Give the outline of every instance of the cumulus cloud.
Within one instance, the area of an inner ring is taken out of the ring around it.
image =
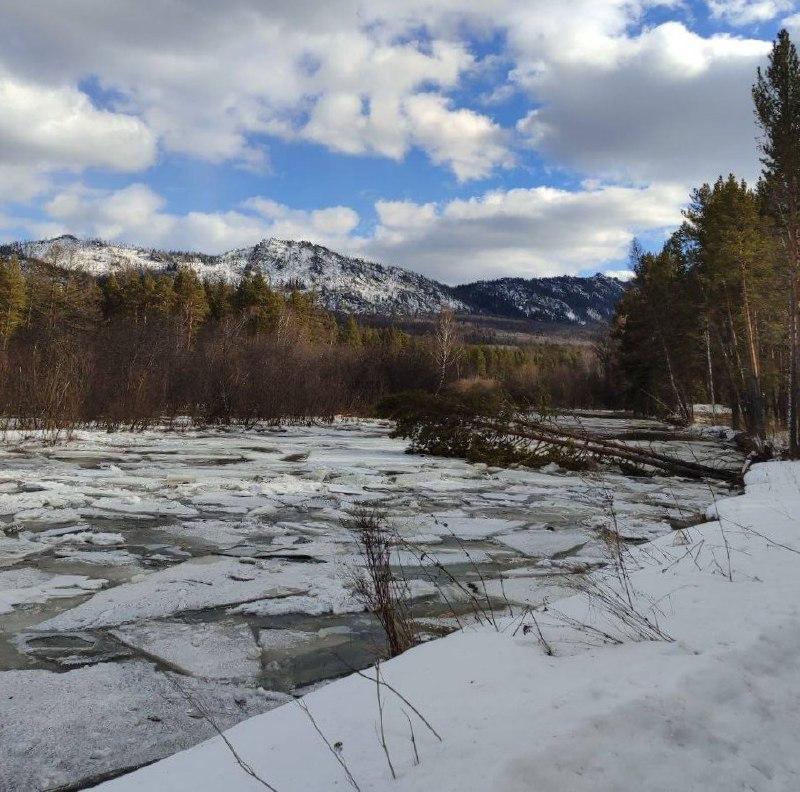
[[[727,167],[752,171],[754,159],[744,151],[753,140],[747,93],[755,64],[764,54],[766,42],[722,36],[701,37],[677,23],[641,28],[645,12],[655,6],[683,7],[677,0],[500,0],[489,4],[482,0],[343,0],[334,4],[311,0],[266,4],[258,0],[179,0],[159,5],[157,13],[136,0],[72,0],[69,14],[54,13],[54,0],[34,3],[16,3],[6,10],[0,35],[0,66],[45,91],[93,77],[118,114],[134,114],[164,149],[216,162],[236,161],[253,168],[267,164],[265,136],[308,140],[351,155],[378,155],[400,160],[415,146],[462,181],[484,177],[515,163],[509,136],[491,116],[458,104],[453,96],[465,76],[485,68],[473,52],[476,37],[497,34],[506,44],[497,57],[512,69],[495,69],[497,83],[486,95],[507,97],[513,88],[525,90],[539,109],[520,124],[519,132],[557,165],[564,164],[594,174],[650,178],[651,172],[672,170],[676,147],[696,156],[685,158],[687,172],[712,154],[709,170],[727,156]],[[789,0],[709,0],[712,15],[739,24],[762,20],[786,10]],[[692,146],[685,146],[687,116],[691,121]]]
[[[634,235],[670,228],[680,221],[680,210],[686,198],[683,186],[665,184],[643,188],[589,185],[574,191],[544,187],[492,191],[467,200],[453,200],[440,206],[411,204],[406,202],[378,204],[380,223],[371,238],[358,240],[351,246],[365,255],[417,270],[450,283],[512,275],[527,277],[544,275],[573,274],[624,258]]]
[[[9,59],[9,68],[33,74],[43,82],[94,76],[119,107],[137,113],[167,149],[215,162],[238,161],[255,168],[265,160],[264,146],[253,141],[260,135],[310,140],[347,154],[377,154],[400,160],[413,145],[429,153],[434,162],[451,168],[460,179],[484,176],[509,157],[491,119],[474,112],[451,108],[441,92],[454,88],[475,62],[466,42],[410,32],[425,26],[430,10],[412,3],[406,11],[388,3],[369,4],[348,0],[338,5],[309,2],[266,5],[255,0],[237,0],[223,4],[180,0],[160,7],[156,15],[139,2],[104,3],[99,0],[74,0],[69,15],[46,13],[47,3],[19,4],[6,15],[0,41],[35,40],[35,48],[8,48],[0,57]],[[409,100],[434,93],[438,98],[435,119],[421,117],[424,109]],[[459,130],[466,136],[456,159],[448,157],[445,150]],[[491,152],[481,159],[474,150],[476,138],[491,138]]]
[[[124,172],[138,171],[152,164],[156,155],[155,137],[144,123],[130,115],[96,109],[85,94],[69,86],[47,87],[14,78],[0,71],[0,186],[1,195],[8,200],[27,200],[45,188],[47,172],[61,169],[78,171],[88,167],[99,167]]]
[[[497,166],[510,167],[515,161],[506,144],[506,135],[500,127],[485,116],[468,109],[451,109],[447,100],[442,97],[431,94],[420,94],[406,100],[406,108],[411,125],[413,137],[437,164],[449,164],[460,181],[488,176]]]
[[[648,30],[627,42],[603,68],[588,68],[583,64],[558,64],[542,73],[519,77],[543,103],[518,123],[518,130],[529,144],[557,162],[585,173],[611,178],[647,181],[682,179],[687,185],[735,170],[742,176],[752,180],[758,167],[750,88],[756,68],[769,50],[769,42],[718,36],[703,38],[675,21]]]
[[[666,228],[679,220],[677,209],[690,186],[731,170],[752,180],[758,170],[749,90],[756,65],[764,60],[770,43],[748,36],[692,32],[682,0],[404,0],[295,0],[291,3],[265,3],[261,0],[172,0],[153,8],[135,0],[70,0],[70,13],[55,13],[56,0],[6,4],[0,36],[0,201],[30,199],[48,189],[50,173],[95,168],[135,173],[154,162],[159,152],[257,168],[267,166],[269,138],[310,142],[353,156],[380,156],[399,161],[415,148],[463,182],[495,176],[526,161],[526,146],[541,154],[547,168],[564,168],[601,181],[573,191],[548,188],[484,191],[470,199],[421,203],[406,200],[378,201],[376,230],[364,237],[357,212],[346,206],[300,211],[260,197],[224,211],[177,214],[137,175],[130,186],[113,192],[73,186],[48,195],[39,229],[56,228],[150,244],[218,251],[271,235],[309,239],[424,271],[451,281],[509,273],[534,274],[577,271],[620,258],[634,231]],[[785,0],[709,0],[710,15],[729,24],[753,24],[787,11]],[[530,108],[516,124],[491,117],[511,93],[529,97]],[[649,26],[646,13],[655,6],[673,9],[674,21]],[[503,43],[500,51],[485,58],[477,40]],[[470,97],[469,87],[478,84],[481,94]]]
[[[525,277],[575,273],[624,258],[634,234],[656,233],[679,222],[685,195],[682,186],[668,185],[640,188],[588,184],[574,191],[546,187],[490,191],[474,198],[419,204],[408,201],[378,201],[375,208],[380,221],[370,234],[359,233],[359,214],[344,205],[311,210],[294,209],[264,197],[253,197],[228,212],[175,214],[166,211],[164,199],[142,183],[116,191],[94,190],[77,184],[56,194],[46,205],[47,219],[29,227],[34,235],[47,236],[68,232],[152,246],[198,250],[213,253],[253,244],[265,237],[305,239],[360,256],[409,268],[450,283],[513,275]]]
[[[359,223],[359,216],[353,209],[343,206],[330,207],[311,211],[292,209],[272,200],[259,197],[255,197],[244,202],[243,207],[255,211],[270,223],[270,235],[289,239],[296,238],[314,241],[322,238],[333,239],[343,237],[351,233]]]
[[[791,11],[795,4],[793,0],[709,0],[708,4],[712,17],[718,19],[723,19],[733,25],[742,26],[756,23],[769,21],[784,13]]]
[[[147,246],[186,249],[214,253],[253,244],[265,237],[308,240],[346,248],[351,244],[349,237],[359,223],[359,215],[349,207],[337,206],[308,211],[293,209],[263,197],[251,198],[232,210],[224,212],[191,212],[179,214],[167,212],[165,199],[145,184],[135,183],[118,190],[92,189],[78,183],[56,193],[44,206],[46,220],[27,224],[34,235],[45,236],[68,233]]]

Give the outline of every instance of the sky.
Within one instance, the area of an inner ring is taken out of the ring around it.
[[[758,175],[757,136],[749,89],[777,31],[784,26],[800,38],[800,2],[789,0],[202,0],[0,0],[0,240],[39,239],[66,233],[146,246],[213,253],[253,244],[265,237],[310,240],[350,254],[408,268],[451,284],[487,278],[624,271],[632,238],[656,248],[679,222],[691,189],[730,171],[752,182]]]

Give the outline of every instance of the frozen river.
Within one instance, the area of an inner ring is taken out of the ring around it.
[[[406,442],[389,438],[390,424],[378,421],[340,422],[328,426],[131,433],[77,432],[73,440],[53,447],[30,441],[0,446],[0,755],[0,790],[78,789],[92,779],[146,763],[213,734],[206,712],[222,727],[282,703],[293,693],[371,662],[382,650],[382,635],[346,585],[357,560],[352,538],[340,523],[357,504],[385,510],[408,546],[395,557],[410,581],[417,617],[432,636],[470,618],[465,597],[418,557],[435,558],[456,577],[474,585],[481,574],[497,607],[520,606],[558,597],[567,578],[603,563],[602,529],[614,518],[623,536],[640,541],[696,521],[713,498],[707,484],[670,478],[634,478],[612,471],[574,473],[551,466],[540,470],[491,468],[454,460],[406,455]],[[605,417],[585,419],[589,428],[690,458],[740,464],[740,454],[717,439],[671,434],[660,424]]]

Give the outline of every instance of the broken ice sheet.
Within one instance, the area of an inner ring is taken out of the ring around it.
[[[140,650],[182,673],[204,678],[250,680],[256,679],[261,671],[260,653],[252,631],[247,624],[227,619],[213,622],[144,621],[114,629],[110,633],[128,646]]]
[[[197,545],[220,549],[228,549],[253,536],[258,536],[266,539],[281,532],[271,526],[245,520],[229,519],[204,519],[202,520],[193,520],[160,527],[161,532],[188,540]]]
[[[472,564],[488,562],[491,558],[485,550],[473,547],[465,548],[443,548],[437,547],[433,549],[421,548],[396,549],[391,556],[391,562],[393,566],[405,568],[414,567],[424,567],[440,565],[447,567],[462,564],[472,565]]]
[[[277,562],[242,563],[238,560],[200,557],[143,576],[95,595],[92,599],[39,625],[38,629],[53,630],[88,629],[113,626],[143,619],[160,618],[183,612],[302,592],[311,574],[304,570],[308,565],[298,564],[284,566]]]
[[[484,539],[503,533],[507,533],[524,525],[523,521],[471,515],[459,511],[439,513],[428,516],[418,524],[422,532],[437,534],[442,537],[454,536],[460,539],[471,541]]]
[[[49,547],[44,544],[16,537],[9,537],[0,529],[0,568],[12,566],[26,558],[46,551]]]
[[[623,541],[644,541],[670,532],[671,526],[666,521],[629,514],[619,514],[617,515],[602,515],[587,520],[587,524],[590,528],[603,534],[616,535]]]
[[[98,517],[121,514],[134,519],[148,519],[154,517],[170,516],[181,517],[196,517],[200,513],[195,509],[177,502],[165,499],[149,498],[144,498],[134,495],[127,495],[122,497],[110,497],[100,498],[94,501],[91,506],[80,510],[81,516],[86,517]]]
[[[74,597],[95,592],[102,588],[107,581],[103,579],[94,579],[79,575],[61,575],[28,568],[18,568],[0,572],[0,613],[9,613],[16,607],[23,605],[43,603],[50,599]]]
[[[54,557],[66,559],[72,561],[102,566],[121,566],[138,564],[139,558],[125,549],[109,550],[86,550],[70,547],[57,548],[53,553]]]
[[[502,544],[526,556],[541,557],[547,557],[572,552],[586,544],[589,538],[585,532],[575,529],[548,530],[543,524],[518,531],[494,537],[494,541]]]
[[[55,529],[39,532],[27,531],[20,533],[20,537],[31,541],[42,542],[46,544],[84,544],[102,547],[116,546],[124,544],[125,539],[122,534],[115,532],[107,532],[87,530],[87,526],[81,525],[60,529]]]
[[[0,729],[0,790],[43,790],[67,785],[83,788],[92,779],[109,772],[154,761],[214,735],[214,727],[205,720],[193,702],[214,715],[215,723],[222,729],[290,700],[286,695],[215,682],[165,674],[150,663],[138,661],[103,663],[63,673],[38,670],[0,672],[0,699],[3,703],[3,725],[12,727]]]

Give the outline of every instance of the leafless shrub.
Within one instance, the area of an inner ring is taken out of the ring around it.
[[[414,765],[417,766],[420,764],[420,759],[416,741],[415,733],[411,719],[406,710],[402,711],[407,720],[409,725],[410,741],[412,746],[414,757]]]
[[[514,637],[521,628],[524,634],[528,634],[531,630],[531,626],[525,623],[526,616],[530,616],[537,634],[538,640],[545,654],[549,656],[555,656],[555,651],[551,643],[545,637],[541,629],[533,608],[527,608],[523,614],[521,620],[511,635]]]
[[[487,591],[485,580],[481,574],[479,577],[480,585],[471,581],[461,581],[443,564],[434,556],[427,551],[399,538],[400,546],[415,556],[422,571],[434,570],[454,586],[457,591],[464,595],[477,623],[490,625],[499,631],[499,626],[493,605]],[[450,601],[444,586],[435,576],[428,574],[428,579],[437,590],[450,609],[460,628],[464,627],[453,605]],[[473,568],[477,570],[477,566],[467,552],[467,557]]]
[[[350,570],[351,583],[356,596],[366,609],[373,613],[380,623],[385,633],[390,656],[395,657],[419,642],[417,631],[412,619],[409,605],[410,594],[406,580],[392,570],[391,557],[398,544],[397,535],[388,527],[386,515],[379,511],[360,507],[348,518],[342,521],[342,525],[354,535],[362,564]]]
[[[610,518],[610,524],[602,531],[608,563],[604,572],[575,579],[569,586],[587,598],[592,606],[598,608],[622,636],[634,640],[661,641],[672,641],[671,637],[658,625],[657,605],[651,602],[647,608],[642,608],[640,602],[646,598],[633,587],[629,566],[633,561],[627,545],[621,536],[612,492],[606,492],[604,496],[605,506]]]
[[[658,624],[656,603],[650,603],[648,608],[642,608],[636,601],[644,596],[636,592],[631,592],[631,598],[627,597],[629,593],[621,589],[618,585],[597,574],[578,579],[572,583],[573,590],[586,598],[591,607],[599,611],[621,638],[637,641],[672,641],[671,637]],[[603,639],[618,643],[609,632],[592,625],[590,632],[602,635]],[[590,625],[582,624],[582,628],[589,629]],[[578,626],[573,619],[572,626]]]
[[[423,716],[419,709],[394,687],[383,678],[377,676],[373,679],[364,672],[353,667],[347,660],[337,653],[333,652],[332,654],[353,673],[366,680],[372,682],[374,681],[388,690],[410,709],[440,743],[443,741],[442,737],[431,724],[427,718]]]

